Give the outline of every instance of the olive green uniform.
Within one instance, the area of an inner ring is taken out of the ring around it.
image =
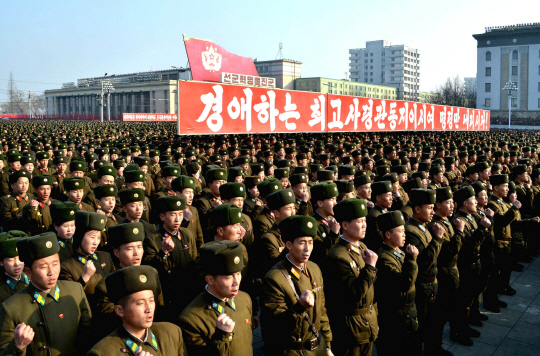
[[[26,205],[23,209],[22,223],[21,227],[28,231],[29,235],[35,235],[49,231],[52,224],[52,219],[49,207],[53,201],[42,202],[38,200],[39,205],[34,207],[29,204]]]
[[[324,269],[324,265],[326,261],[330,248],[334,245],[339,237],[339,235],[330,229],[327,219],[323,218],[317,211],[313,217],[314,217],[317,223],[318,232],[316,237],[313,240],[313,250],[310,259],[315,263],[322,269]]]
[[[212,195],[199,199],[194,205],[198,211],[203,237],[205,243],[211,241],[214,235],[211,231],[211,225],[209,219],[209,211],[214,207],[213,202],[218,199],[217,197],[212,194]]]
[[[270,229],[263,234],[259,241],[257,275],[260,276],[265,276],[272,267],[278,262],[284,258],[283,252],[286,248],[285,242],[281,238],[281,232],[277,223],[275,223]]]
[[[5,273],[0,279],[0,303],[3,303],[15,294],[24,288],[29,284],[29,280],[27,276],[22,272],[18,281]]]
[[[378,251],[381,246],[382,248],[383,236],[378,226],[377,221],[377,217],[382,214],[388,211],[376,204],[375,204],[374,208],[370,209],[367,217],[366,218],[367,227],[366,230],[366,235],[363,242],[370,250],[374,251]]]
[[[251,198],[247,197],[244,202],[243,209],[243,213],[244,213],[249,216],[252,221],[254,221],[257,217],[262,209],[262,206],[257,206],[255,202],[257,200],[261,202],[262,203],[258,198]]]
[[[0,220],[1,224],[5,231],[16,230],[24,230],[24,226],[22,226],[22,219],[17,218],[17,214],[22,213],[24,207],[32,201],[33,196],[27,193],[24,197],[19,195],[15,196],[12,195],[3,202],[0,208]]]
[[[60,260],[61,263],[67,260],[72,258],[73,254],[73,239],[67,240],[67,241],[57,236],[59,247],[60,245],[60,251],[58,252]]]
[[[253,226],[254,240],[258,241],[264,233],[272,227],[275,221],[273,214],[268,208],[267,206],[264,206],[260,213],[253,222]]]

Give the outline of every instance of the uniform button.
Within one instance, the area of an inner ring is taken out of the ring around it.
[[[43,326],[46,325],[42,322],[39,322],[38,321],[37,326]]]
[[[44,351],[48,348],[46,345],[41,347],[37,350],[41,351]]]
[[[168,274],[171,274],[173,272],[170,270],[168,270]]]

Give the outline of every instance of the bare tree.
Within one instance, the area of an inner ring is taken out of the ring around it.
[[[461,80],[459,76],[452,78],[447,78],[446,82],[438,87],[432,92],[431,103],[434,104],[452,106],[457,106],[471,108],[476,108],[476,93],[473,95],[465,92],[465,88],[464,81]]]
[[[1,105],[2,112],[12,114],[30,114],[30,107],[29,102],[31,102],[32,115],[44,114],[46,110],[45,103],[45,98],[43,94],[38,94],[31,92],[25,93],[17,88],[11,71],[10,73],[7,90],[8,101]]]

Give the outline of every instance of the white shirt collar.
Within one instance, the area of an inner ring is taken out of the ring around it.
[[[295,267],[301,271],[302,271],[305,269],[298,266],[289,259],[289,254],[287,254],[286,257],[289,262],[295,266]]]
[[[147,342],[149,333],[148,334],[148,329],[145,330],[145,336],[143,340],[140,339],[136,337],[131,333],[129,332],[125,326],[124,327],[124,328],[131,337],[139,341],[143,344],[145,344]]]
[[[223,299],[219,297],[216,296],[216,295],[209,291],[208,286],[207,284],[205,287],[205,290],[214,297],[219,300],[222,301],[226,302],[229,299],[227,298]]]
[[[340,238],[345,241],[359,248],[360,248],[359,244],[355,243],[352,242],[344,238],[343,235],[340,235]]]
[[[6,276],[16,281],[20,281],[22,276],[22,272],[18,279],[15,279],[15,278],[11,276],[6,273],[5,274]]]

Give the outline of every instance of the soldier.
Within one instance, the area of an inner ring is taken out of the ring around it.
[[[100,250],[110,251],[110,247],[107,246],[108,242],[108,228],[112,226],[116,225],[122,221],[122,217],[114,213],[117,201],[117,186],[113,183],[95,186],[94,190],[95,204],[96,204],[97,212],[106,216],[106,225],[105,230],[101,232]],[[99,169],[105,168],[103,167]]]
[[[84,179],[85,183],[83,189],[83,200],[91,191],[92,180],[89,177],[85,175],[87,168],[87,163],[83,160],[77,160],[73,159],[69,165],[69,171],[71,177],[76,177]],[[65,191],[65,189],[62,184],[58,184],[59,194],[58,199],[65,200],[61,198]],[[62,177],[62,182],[66,177]],[[53,173],[53,177],[55,176]]]
[[[12,153],[7,155],[8,159],[8,163],[10,167],[9,170],[4,170],[2,174],[2,196],[9,195],[12,191],[11,189],[10,176],[17,171],[21,170],[21,156],[18,152],[16,153]],[[30,171],[28,176],[30,177],[31,172]]]
[[[366,206],[368,207],[368,211],[374,207],[374,203],[371,201],[372,189],[371,187],[372,183],[371,179],[368,175],[364,174],[359,174],[354,179],[354,185],[357,191],[356,198],[358,199],[362,199],[366,201]]]
[[[194,262],[197,256],[197,249],[194,236],[188,229],[181,227],[183,212],[187,208],[185,198],[180,196],[167,196],[159,198],[156,202],[156,208],[159,213],[159,217],[162,223],[156,231],[144,240],[144,263],[157,269],[162,283],[165,305],[163,312],[166,320],[173,321],[195,296],[194,285],[196,285],[195,266]]]
[[[38,164],[37,168],[36,166],[33,172],[30,172],[34,175],[47,175],[52,176],[55,172],[54,168],[48,167],[48,165],[50,158],[50,154],[47,152],[39,152],[37,153],[36,154],[36,159],[38,163]]]
[[[386,180],[382,181],[376,182],[371,185],[374,206],[369,212],[367,219],[367,234],[364,243],[373,251],[378,251],[382,244],[383,239],[382,234],[377,225],[377,216],[388,211],[386,210],[392,207],[393,199],[393,186],[391,182]]]
[[[35,189],[35,198],[30,201],[23,209],[22,221],[23,225],[30,235],[35,235],[49,231],[52,221],[49,207],[53,201],[50,198],[52,183],[52,177],[47,175],[42,176],[34,176],[32,179],[32,184]]]
[[[233,204],[242,210],[244,202],[246,195],[246,189],[243,183],[227,183],[220,186],[220,196],[223,203],[228,204]],[[253,243],[253,227],[251,219],[247,215],[242,213],[241,225],[245,232],[244,236],[240,242],[246,247],[247,253],[251,250]]]
[[[155,229],[154,226],[147,221],[142,219],[144,211],[144,201],[148,199],[144,194],[143,189],[135,188],[129,188],[123,190],[119,192],[119,197],[122,203],[122,209],[125,215],[125,219],[121,223],[140,222],[143,224],[146,237],[150,237],[154,233]]]
[[[67,175],[67,165],[69,162],[69,158],[64,156],[59,156],[54,158],[53,162],[55,167],[55,172],[52,176],[52,190],[51,195],[54,199],[58,199],[62,196],[64,191],[63,184],[63,180]]]
[[[243,213],[249,216],[253,222],[259,214],[262,209],[263,205],[262,201],[259,197],[259,192],[257,186],[263,179],[257,176],[244,177],[244,183],[246,187],[247,193],[243,208]]]
[[[114,312],[122,321],[122,325],[98,343],[89,351],[88,356],[106,356],[121,353],[127,353],[139,356],[184,355],[185,351],[181,329],[174,324],[162,322],[154,322],[154,314],[160,287],[160,282],[157,272],[149,266],[131,266],[119,270],[109,275],[106,279],[106,285],[109,297],[114,304]]]
[[[1,225],[5,231],[14,230],[21,228],[21,225],[23,213],[23,208],[33,200],[33,195],[27,194],[29,183],[30,173],[23,169],[15,172],[9,176],[9,181],[13,194],[3,201],[0,209],[1,213],[0,217]]]
[[[220,169],[210,169],[206,174],[206,181],[208,186],[211,191],[211,194],[200,199],[195,204],[199,214],[204,240],[206,242],[211,241],[213,236],[211,236],[209,216],[208,214],[211,209],[221,204],[221,200],[219,190],[220,185],[227,183],[227,171],[224,169],[218,168]]]
[[[403,188],[408,195],[409,195],[412,189],[417,189],[422,188],[422,181],[419,177],[409,180],[403,184]],[[412,205],[409,200],[405,206],[401,208],[400,212],[401,211],[403,215],[405,221],[407,221],[413,213],[413,210]]]
[[[351,180],[340,179],[340,180],[335,181],[336,187],[337,185],[339,195],[336,199],[337,202],[341,201],[345,199],[354,198],[356,194],[354,187],[354,182]]]
[[[340,225],[334,217],[333,207],[336,205],[336,198],[339,194],[335,183],[325,182],[315,184],[311,189],[312,201],[316,208],[314,217],[317,223],[318,234],[313,243],[313,250],[311,254],[311,260],[316,263],[322,268],[326,260],[329,250],[336,242],[339,236]]]
[[[83,202],[82,201],[84,194],[84,189],[86,186],[86,181],[84,178],[74,177],[68,177],[63,180],[63,183],[66,196],[70,202],[77,204],[79,210],[90,212],[95,212],[94,208],[88,204]]]
[[[145,174],[141,170],[133,170],[124,171],[124,177],[126,185],[126,189],[140,189],[144,191],[145,187],[144,183],[145,179]],[[141,219],[153,224],[156,222],[151,220],[151,205],[150,201],[146,195],[142,201],[143,203]],[[121,201],[121,195],[119,200]],[[121,202],[123,206],[124,202]]]
[[[378,331],[377,313],[374,304],[374,290],[373,286],[376,279],[376,267],[377,256],[374,251],[369,250],[361,240],[365,237],[367,209],[366,200],[351,198],[343,200],[334,206],[335,218],[340,224],[343,233],[334,246],[330,249],[324,272],[326,283],[325,293],[329,318],[333,336],[334,352],[339,355],[371,355],[374,341],[377,339]]]
[[[169,195],[174,195],[174,191],[172,188],[171,184],[174,179],[181,175],[181,171],[179,167],[171,166],[165,166],[161,171],[162,176],[164,180],[164,183],[159,190],[154,194],[153,199],[154,201],[161,197]]]
[[[313,240],[318,234],[317,223],[315,219],[311,217],[296,215],[287,218],[281,221],[279,226],[288,251],[286,258],[276,264],[267,274],[264,279],[261,300],[261,306],[262,335],[267,355],[293,355],[302,354],[307,356],[322,355],[332,356],[331,346],[332,336],[325,305],[324,285],[321,271],[318,265],[308,260],[313,248]]]
[[[410,201],[413,208],[413,214],[405,224],[406,238],[406,243],[415,246],[419,252],[417,259],[418,268],[419,268],[416,284],[416,294],[415,301],[418,313],[419,333],[421,340],[425,342],[426,338],[430,336],[429,332],[433,321],[430,317],[433,303],[436,297],[437,289],[437,260],[440,250],[444,233],[444,228],[437,223],[432,226],[433,235],[426,229],[426,224],[432,221],[433,213],[433,208],[436,201],[436,192],[432,190],[422,189],[411,189]]]
[[[17,249],[19,253],[19,258],[25,263],[24,273],[29,276],[31,283],[25,288],[2,304],[0,308],[0,350],[7,355],[20,355],[26,353],[36,355],[45,351],[51,355],[79,355],[85,353],[91,321],[91,312],[83,289],[79,283],[59,280],[60,264],[58,255],[59,245],[54,233],[50,232],[17,240]]]
[[[377,279],[375,283],[375,298],[377,302],[378,322],[380,329],[377,342],[377,354],[381,356],[391,355],[416,356],[422,355],[422,351],[418,333],[418,322],[415,302],[415,284],[418,273],[418,266],[416,262],[418,251],[413,245],[407,245],[405,251],[401,250],[405,245],[405,221],[401,212],[395,211],[379,215],[377,219],[384,237],[383,244],[377,253],[378,257],[376,265],[377,271]]]
[[[19,258],[19,254],[17,250],[16,244],[19,239],[29,236],[25,233],[17,230],[12,230],[8,233],[4,233],[0,234],[0,266],[3,267],[5,273],[0,279],[0,303],[2,303],[24,288],[29,284],[29,277],[23,272],[24,264]]]
[[[270,194],[274,192],[282,189],[278,179],[270,178],[256,185],[260,195],[259,196],[263,202],[263,208],[259,214],[253,222],[254,241],[258,241],[263,234],[273,226],[275,219],[272,213],[266,203],[266,197]]]
[[[290,176],[289,180],[293,192],[295,197],[295,205],[296,215],[314,216],[313,206],[309,200],[308,181],[308,176],[304,173],[298,173]]]
[[[96,171],[97,177],[97,185],[92,189],[95,190],[98,186],[105,185],[115,184],[115,180],[117,177],[117,173],[116,169],[112,166],[102,166]],[[84,199],[84,203],[85,202],[96,209],[100,209],[96,206],[100,205],[96,201],[95,192],[89,192]],[[118,207],[117,213],[122,210]]]
[[[182,329],[185,344],[189,354],[198,355],[252,355],[252,306],[250,297],[239,289],[242,278],[241,272],[244,267],[244,249],[239,242],[231,241],[212,241],[200,247],[200,257],[206,284],[205,290],[194,299],[179,316],[178,323]]]
[[[180,176],[171,181],[171,189],[178,195],[183,196],[186,200],[187,207],[184,211],[184,217],[181,226],[191,231],[196,240],[197,250],[204,244],[203,236],[198,210],[193,206],[193,202],[196,186],[194,177]]]
[[[78,209],[77,204],[70,202],[55,202],[50,205],[50,209],[52,224],[56,233],[60,249],[58,253],[59,255],[60,263],[72,257],[73,253],[73,236],[75,232],[75,213]]]

